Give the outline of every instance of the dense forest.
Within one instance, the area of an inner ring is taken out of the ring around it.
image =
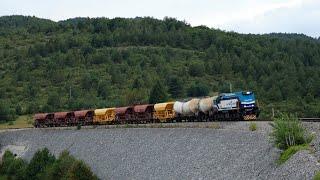
[[[17,16],[2,16],[0,22],[0,115],[2,120],[11,119],[17,115],[44,112],[109,107],[187,98],[201,96],[214,95],[220,92],[229,92],[232,85],[232,91],[243,90],[251,90],[255,93],[262,111],[262,117],[270,116],[272,107],[277,112],[287,111],[296,113],[301,117],[311,117],[320,116],[320,40],[300,34],[283,34],[247,35],[213,29],[204,26],[192,27],[187,23],[171,18],[160,20],[148,17],[127,19],[123,18],[77,18],[56,22],[35,17]]]

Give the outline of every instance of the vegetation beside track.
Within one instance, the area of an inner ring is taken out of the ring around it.
[[[28,128],[32,128],[33,126],[33,120],[32,116],[28,115],[21,115],[16,118],[16,120],[12,121],[2,121],[2,123],[0,123],[0,130],[3,129],[17,129]]]
[[[275,146],[284,151],[281,154],[278,162],[281,164],[285,162],[287,160],[293,155],[297,152],[301,150],[305,150],[310,149],[309,144],[312,140],[314,136],[310,134],[310,132],[304,128],[299,120],[295,115],[289,114],[281,114],[277,117],[276,117],[273,123],[270,123],[273,129],[270,135],[271,139]]]
[[[0,120],[13,120],[16,115],[33,114],[37,112],[44,112],[67,111],[79,109],[90,109],[119,106],[151,102],[161,94],[161,101],[183,99],[189,97],[213,95],[219,92],[229,92],[230,83],[233,91],[242,90],[252,90],[257,96],[261,110],[261,117],[270,118],[273,113],[284,112],[298,113],[298,117],[320,117],[320,76],[319,72],[320,64],[320,40],[298,34],[283,34],[247,35],[207,28],[203,26],[193,27],[186,23],[172,18],[167,18],[160,20],[148,17],[127,19],[123,18],[76,18],[58,22],[33,17],[17,16],[0,17]]]

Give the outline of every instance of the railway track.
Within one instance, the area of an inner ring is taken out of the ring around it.
[[[297,118],[301,121],[306,122],[320,122],[320,118]],[[250,122],[259,121],[272,121],[272,119],[259,119],[255,120],[251,120]]]
[[[250,122],[254,123],[265,122],[272,122],[272,120],[270,119],[257,119],[259,120],[241,121],[197,121],[191,122],[187,121],[183,122],[158,123],[134,124],[113,124],[89,125],[85,125],[81,127],[84,129],[105,128],[165,128],[169,127],[176,128],[174,127],[195,128],[197,127],[202,128],[214,128],[216,127],[211,125],[218,123],[224,123],[241,122],[245,122],[249,123]],[[75,126],[64,126],[60,127],[54,127],[36,128],[39,129],[58,129],[56,130],[63,129],[73,129],[78,128]],[[320,118],[300,118],[298,119],[304,122],[320,122]],[[32,129],[36,129],[31,127],[32,128],[13,128],[0,130],[0,132],[11,131],[21,130]]]
[[[299,118],[299,120],[306,122],[320,122],[320,118]]]

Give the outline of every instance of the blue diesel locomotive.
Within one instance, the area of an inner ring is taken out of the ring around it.
[[[253,92],[249,91],[239,91],[241,92],[228,93],[224,93],[220,94],[217,98],[213,103],[214,103],[215,110],[218,112],[217,115],[217,119],[237,119],[248,120],[252,120],[256,119],[259,115],[259,110],[255,96]]]

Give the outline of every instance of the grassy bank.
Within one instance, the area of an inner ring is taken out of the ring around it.
[[[11,121],[3,123],[0,123],[0,130],[3,129],[9,129],[24,128],[28,128],[33,127],[32,123],[33,121],[32,117],[29,115],[21,115],[23,116],[19,116],[15,121]]]

